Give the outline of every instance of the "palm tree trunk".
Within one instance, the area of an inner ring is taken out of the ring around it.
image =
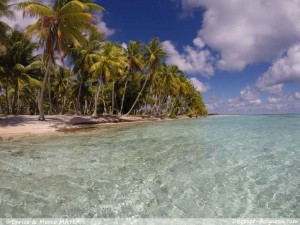
[[[9,115],[10,111],[9,103],[8,92],[8,74],[6,77],[6,89],[5,87],[6,93],[6,101],[7,109],[6,107],[7,115]]]
[[[128,83],[128,77],[129,77],[127,74],[126,78],[124,90],[124,92],[122,96],[121,106],[120,113],[121,115],[123,113],[123,109],[125,97],[125,95]]]
[[[50,72],[51,66],[52,66],[52,62],[51,59],[48,59],[47,67],[46,70],[43,80],[41,89],[38,101],[39,116],[38,120],[44,121],[45,120],[43,107],[44,95],[46,84],[47,79]]]
[[[158,100],[158,96],[156,94],[155,99],[155,100],[154,104],[150,110],[150,114],[152,114],[153,116],[154,112],[155,110],[156,112],[155,108],[157,107]]]
[[[114,89],[115,85],[115,83],[113,80],[112,87],[112,107],[111,112],[112,116],[114,113],[114,105],[115,95],[114,91],[115,87]]]
[[[85,100],[84,111],[84,115],[87,115],[88,111],[88,102],[86,98]]]
[[[65,109],[67,100],[67,96],[69,85],[69,79],[67,79],[66,87],[65,90],[64,95],[62,99],[61,114],[63,115],[65,113]]]
[[[161,105],[161,99],[162,101],[161,96],[161,92],[160,90],[158,97],[158,101],[157,114],[162,114]]]
[[[90,100],[89,103],[87,111],[87,115],[90,111],[91,113],[92,107],[92,100]]]
[[[37,115],[39,113],[38,110],[38,101],[40,92],[37,90],[35,90],[35,95],[36,99],[35,97],[34,110],[34,115]]]
[[[75,110],[75,113],[76,115],[81,114],[81,106],[80,102],[81,90],[83,81],[82,76],[80,73],[80,80],[78,93],[77,98]]]
[[[20,112],[20,91],[18,86],[18,92],[17,105],[17,114],[21,113]]]
[[[61,97],[62,100],[60,101],[62,102],[61,104],[60,113],[58,114],[63,115],[64,113],[64,109],[65,101],[64,97]]]
[[[92,118],[97,118],[97,115],[98,101],[101,89],[101,86],[99,81],[98,80],[97,88],[97,92],[95,96],[94,109],[94,111],[92,115]]]
[[[101,91],[102,96],[102,100],[104,108],[104,114],[107,114],[107,109],[105,100],[104,91],[104,86],[100,89],[102,89],[102,93]]]
[[[118,103],[117,96],[116,92],[114,95],[115,107],[115,111],[117,115],[120,115],[120,109]]]
[[[59,113],[62,115],[64,115],[65,111],[66,101],[67,103],[67,98],[66,94],[65,94],[62,100],[61,112]]]
[[[18,80],[19,79],[15,78],[15,82],[13,83],[15,83],[14,92],[12,104],[12,114],[15,114],[13,115],[17,114],[17,107],[18,91]]]
[[[129,111],[125,114],[126,116],[130,114],[134,108],[138,101],[140,97],[146,86],[147,82],[149,78],[149,75],[147,75],[145,79],[144,83],[141,90],[140,91],[135,101]]]
[[[53,111],[52,101],[51,92],[51,76],[48,75],[48,90],[49,104],[49,112],[47,112],[51,115]]]
[[[177,96],[174,101],[174,102],[171,106],[169,116],[172,116],[174,110],[177,102],[179,98],[179,96]]]

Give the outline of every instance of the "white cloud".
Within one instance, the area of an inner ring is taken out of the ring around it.
[[[300,99],[300,92],[296,92],[294,96],[296,99]]]
[[[293,113],[300,112],[300,101],[295,100],[295,96],[291,94],[282,94],[282,95],[275,97],[269,97],[265,103],[264,103],[262,108],[266,111],[268,111],[271,113]]]
[[[106,23],[106,22],[103,21],[103,13],[98,13],[96,16],[97,21],[97,25],[96,25],[99,30],[107,36],[110,36],[114,34],[115,32],[115,30],[111,28],[108,27]]]
[[[275,61],[269,69],[262,76],[257,79],[256,86],[262,91],[268,92],[270,93],[277,94],[281,92],[283,87],[283,84],[291,82],[300,81],[300,43],[299,43],[288,50],[285,56]]]
[[[203,83],[196,78],[194,77],[190,78],[191,85],[192,84],[195,88],[196,90],[202,93],[206,92],[207,91],[211,88],[209,84],[207,83]]]
[[[0,19],[11,27],[18,30],[24,30],[28,25],[32,24],[38,20],[36,18],[27,16],[23,17],[23,12],[20,10],[15,10],[15,18],[13,19],[9,19],[4,17]]]
[[[205,104],[207,109],[209,113],[223,113],[225,112],[221,109],[225,109],[222,107],[226,105],[225,101],[217,96],[212,96],[210,99],[206,100],[205,99]]]
[[[163,46],[165,51],[167,52],[169,56],[166,61],[168,65],[176,65],[183,71],[188,73],[195,74],[199,73],[205,77],[209,77],[213,75],[214,73],[214,66],[213,68],[214,59],[210,52],[207,50],[202,49],[198,48],[194,48],[190,46],[185,46],[184,48],[184,52],[181,54],[177,51],[175,47],[172,43],[171,41],[167,40],[162,43]],[[199,39],[196,43],[200,44]]]
[[[270,103],[273,104],[277,104],[279,101],[279,99],[274,97],[270,97],[266,100]]]
[[[282,93],[283,88],[283,84],[277,84],[279,85],[267,86],[263,86],[257,85],[258,88],[263,92],[264,92],[272,94],[278,94]]]
[[[193,44],[199,48],[203,48],[205,46],[205,42],[199,37],[197,37],[193,40]]]
[[[121,45],[124,49],[127,49],[128,46],[127,45],[124,41]]]
[[[261,94],[251,88],[250,86],[247,86],[241,90],[240,93],[240,99],[244,101],[254,101],[258,99],[259,99],[260,95]]]
[[[262,104],[262,100],[260,98],[260,93],[252,88],[253,87],[247,86],[240,91],[240,95],[238,99],[234,102],[232,103],[240,103],[242,104],[237,106],[258,106]],[[230,100],[229,101],[230,103]]]
[[[220,100],[220,98],[212,98],[207,101],[206,100],[208,108],[207,106],[209,113],[214,113],[235,114],[249,114],[253,113],[262,112],[267,109],[264,108],[265,102],[261,99],[261,95],[260,94],[257,90],[250,86],[247,86],[242,89],[237,97],[231,98],[227,100]]]
[[[295,96],[290,94],[286,94],[276,97],[269,97],[265,100],[259,99],[247,101],[241,99],[240,96],[227,100],[223,100],[220,98],[214,97],[210,99],[206,100],[207,109],[209,113],[235,114],[246,114],[269,113],[300,113],[300,101],[295,99]]]
[[[251,105],[260,106],[262,104],[262,100],[260,99],[254,99],[256,100],[251,100],[247,102]]]
[[[270,61],[275,59],[291,46],[299,41],[300,31],[299,20],[300,22],[300,5],[298,0],[291,0],[287,1],[279,0],[258,0],[244,1],[230,0],[226,1],[214,0],[181,0],[182,6],[185,11],[191,11],[196,8],[201,7],[206,8],[202,27],[197,36],[209,46],[220,52],[221,58],[217,65],[220,68],[226,70],[243,70],[246,65],[258,62],[266,61]]]
[[[169,56],[167,60],[167,63],[171,65],[176,65],[183,71],[185,71],[190,70],[190,66],[184,57],[180,55],[178,51],[177,51],[175,47],[171,42],[172,41],[165,41],[163,42],[162,43],[163,47],[166,52],[167,52]]]

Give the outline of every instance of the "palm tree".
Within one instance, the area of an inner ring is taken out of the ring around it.
[[[188,92],[186,98],[187,111],[188,115],[192,116],[205,115],[207,114],[206,107],[205,109],[205,104],[203,103],[201,93],[196,90],[195,89],[191,83],[190,83],[188,87]]]
[[[187,96],[192,87],[193,89],[193,87],[187,78],[183,73],[179,73],[178,79],[179,85],[178,94],[176,98],[176,100],[173,105],[170,111],[170,115],[176,111],[178,111],[174,113],[177,114],[178,114],[181,107],[185,103],[188,98]]]
[[[103,86],[106,84],[107,80],[112,78],[113,74],[121,73],[127,65],[125,56],[122,53],[122,47],[119,45],[114,45],[110,42],[106,42],[101,48],[101,52],[98,54],[91,54],[90,57],[93,61],[93,64],[90,69],[93,78],[97,83],[97,90],[95,96],[94,111],[91,117],[97,117],[98,106],[98,102],[100,94],[100,91],[103,91]],[[105,106],[105,101],[104,104]]]
[[[76,0],[71,0],[65,1],[59,0],[55,0],[53,6],[51,7],[38,2],[27,1],[19,3],[18,7],[24,10],[24,13],[38,18],[37,22],[27,27],[25,33],[28,38],[37,37],[42,42],[44,49],[44,57],[47,67],[43,80],[38,102],[39,114],[39,120],[45,120],[43,108],[43,104],[45,87],[50,71],[52,65],[55,64],[55,53],[57,52],[61,54],[61,58],[64,59],[68,53],[70,47],[79,47],[82,43],[86,43],[87,39],[83,32],[88,30],[90,31],[98,29],[92,24],[93,16],[90,11],[96,11],[103,10],[103,8],[96,4],[92,3],[86,3]]]
[[[78,95],[80,99],[80,107],[81,113],[85,114],[84,115],[88,114],[89,111],[91,111],[89,106],[91,102],[95,102],[93,100],[94,92],[94,88],[90,79],[89,76],[82,76],[82,81],[75,77],[75,78],[72,84],[71,89],[70,98],[75,100],[77,102]],[[79,112],[79,109],[76,109],[77,108],[76,104],[78,103],[73,104],[75,105],[75,114]],[[82,106],[81,104],[83,103],[84,105]]]
[[[170,111],[170,107],[169,106],[172,102],[173,98],[177,99],[178,95],[179,83],[179,75],[182,73],[177,66],[171,66],[171,67],[163,63],[160,68],[158,74],[157,78],[158,76],[159,81],[157,81],[158,85],[156,92],[158,92],[156,95],[156,101],[154,106],[158,105],[158,110],[163,110],[161,109],[163,102],[166,106],[165,109],[169,109],[166,111]]]
[[[70,87],[73,80],[73,74],[72,70],[66,67],[59,65],[57,65],[54,72],[54,76],[55,78],[53,83],[54,97],[54,98],[58,104],[58,111],[60,114],[64,114],[66,105],[67,103],[67,99]]]
[[[166,58],[168,54],[164,52],[163,48],[158,39],[154,38],[156,39],[151,40],[149,44],[149,46],[145,46],[145,59],[148,66],[148,73],[145,78],[143,85],[135,101],[130,109],[126,114],[127,116],[131,113],[138,101],[145,88],[148,81],[149,79],[152,83],[157,73],[157,71],[161,63],[162,59]]]
[[[38,81],[30,76],[30,71],[34,69],[40,68],[43,64],[41,61],[37,61],[39,56],[33,56],[32,54],[34,50],[38,48],[37,43],[32,43],[27,40],[23,39],[23,34],[18,31],[13,31],[8,37],[7,41],[8,43],[6,50],[6,52],[0,55],[0,64],[5,72],[6,80],[6,92],[8,91],[8,86],[9,82],[11,83],[13,90],[12,109],[12,113],[15,114],[19,111],[17,105],[19,98],[19,87],[22,81],[31,83],[37,87],[39,83]],[[7,108],[9,113],[9,108],[8,99],[7,100]],[[5,94],[8,98],[8,93]]]
[[[83,86],[85,81],[89,80],[90,76],[90,68],[91,64],[90,55],[95,53],[100,50],[101,44],[103,37],[99,32],[92,32],[87,43],[85,43],[82,47],[78,48],[71,49],[71,53],[72,63],[74,66],[73,68],[74,74],[78,75],[77,76],[77,80],[76,82],[78,83],[76,100],[75,107],[75,113],[76,115],[81,113],[82,109],[81,108],[81,100],[80,102],[82,87]]]
[[[142,70],[144,66],[143,59],[142,45],[138,42],[132,41],[130,41],[127,49],[125,49],[125,53],[127,60],[128,63],[127,74],[125,78],[126,79],[125,82],[124,91],[122,96],[121,105],[120,114],[122,114],[124,105],[125,96],[127,88],[129,78],[135,74],[138,71]]]

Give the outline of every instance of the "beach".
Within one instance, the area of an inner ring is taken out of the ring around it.
[[[100,125],[108,124],[138,122],[147,122],[154,121],[171,120],[171,118],[166,116],[110,116],[108,115],[104,116],[100,116],[97,118],[93,118],[89,116],[53,115],[47,115],[45,121],[39,121],[37,115],[11,115],[7,116],[0,116],[0,138],[5,138],[19,137],[31,135],[42,134],[49,134],[57,132],[78,130],[80,129],[84,129]],[[176,119],[188,118],[187,116],[183,116]]]

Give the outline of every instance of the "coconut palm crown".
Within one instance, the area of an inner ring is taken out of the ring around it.
[[[18,8],[23,9],[24,13],[38,18],[38,19],[34,24],[30,25],[26,28],[25,35],[28,38],[36,37],[41,43],[44,48],[44,59],[47,63],[47,68],[44,77],[39,99],[39,114],[40,112],[39,120],[45,120],[43,109],[43,97],[47,78],[49,75],[51,66],[55,63],[55,52],[60,53],[61,59],[64,59],[67,54],[70,47],[79,47],[82,43],[86,43],[87,40],[86,35],[89,31],[96,31],[97,29],[93,22],[95,19],[91,12],[94,11],[100,11],[104,9],[100,6],[91,2],[85,3],[78,0],[56,0],[51,7],[36,1],[28,1],[22,2],[17,5]]]

